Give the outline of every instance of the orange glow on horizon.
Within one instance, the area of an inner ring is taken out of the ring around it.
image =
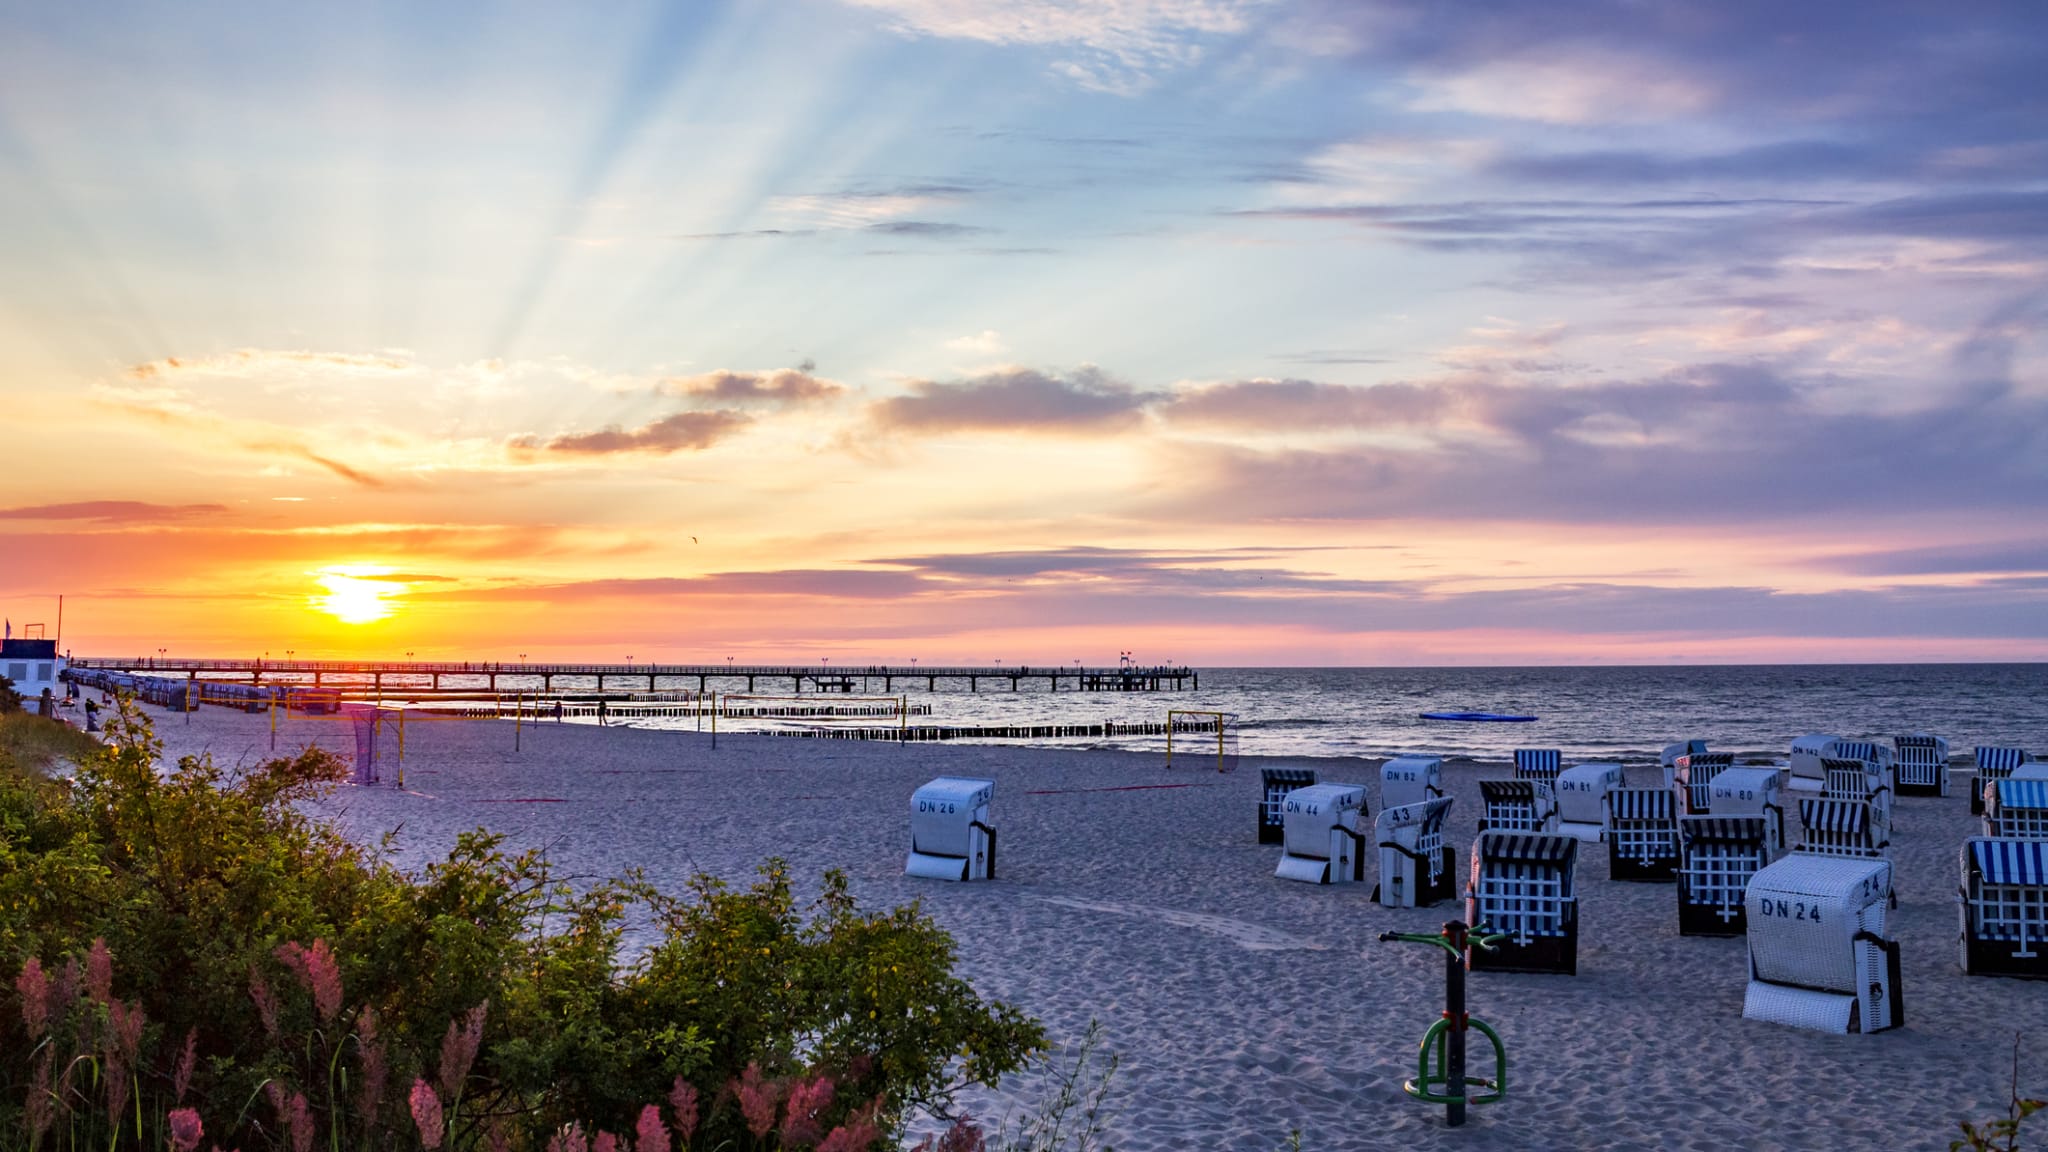
[[[326,592],[312,597],[311,606],[346,624],[357,625],[372,623],[389,617],[395,608],[390,596],[403,590],[403,586],[382,580],[371,578],[385,574],[389,570],[375,565],[340,565],[311,573]]]

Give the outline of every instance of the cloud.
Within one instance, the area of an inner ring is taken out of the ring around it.
[[[1051,70],[1086,89],[1129,95],[1147,88],[1158,74],[1193,64],[1201,58],[1204,42],[1246,31],[1252,15],[1267,6],[1266,0],[1148,0],[1139,4],[1119,0],[848,0],[851,5],[888,12],[893,27],[902,33],[996,44],[1057,48],[1077,52],[1052,62]]]
[[[514,438],[511,445],[518,451],[587,455],[627,453],[671,454],[680,451],[706,450],[752,423],[753,418],[739,411],[721,409],[708,411],[688,411],[675,413],[630,430],[614,424],[596,432],[563,434],[544,441],[532,435]]]
[[[945,222],[914,220],[901,220],[877,223],[868,226],[868,231],[891,235],[937,238],[960,237],[988,233],[990,229],[982,227]]]
[[[108,523],[157,523],[220,515],[229,511],[225,505],[211,503],[167,505],[135,501],[99,500],[0,509],[0,519],[31,520],[87,520]]]
[[[914,595],[926,588],[925,582],[914,573],[865,569],[788,569],[775,571],[729,572],[687,577],[616,578],[548,583],[519,582],[486,588],[472,588],[415,594],[412,599],[479,601],[506,600],[560,602],[651,598],[725,596],[765,596],[825,599],[892,600]]]
[[[1178,473],[1194,482],[1171,510],[1199,518],[1358,518],[1413,517],[1669,523],[1675,518],[1728,522],[1829,513],[1999,509],[2038,515],[2048,491],[2048,398],[2023,393],[1993,376],[1962,387],[1958,394],[1888,411],[1839,410],[1827,398],[1853,382],[1781,372],[1761,363],[1707,364],[1637,381],[1530,383],[1507,375],[1469,373],[1434,382],[1345,387],[1298,380],[1232,382],[1193,389],[1159,408],[1166,425],[1238,430],[1237,443],[1175,446]],[[1358,433],[1367,438],[1335,447],[1250,447],[1258,432]],[[1368,437],[1390,429],[1402,433],[1394,439]]]
[[[385,481],[335,460],[319,454],[302,446],[287,446],[285,450],[318,465],[351,482],[364,487],[375,488],[385,487]]]
[[[2048,541],[2026,541],[2000,544],[1950,545],[1862,552],[1826,557],[1813,562],[1815,567],[1859,575],[1882,576],[1988,574],[2009,573],[2048,573]]]
[[[1457,111],[1498,118],[1531,120],[1570,125],[1655,122],[1701,111],[1716,102],[1718,94],[1711,79],[1673,60],[1596,50],[1562,53],[1548,50],[1530,56],[1493,59],[1445,72],[1423,71],[1411,78],[1419,93],[1411,106],[1422,111]]]
[[[1138,391],[1088,365],[1064,377],[1023,369],[1005,369],[954,382],[914,381],[909,386],[911,394],[878,401],[868,409],[872,421],[883,430],[916,434],[933,434],[959,431],[1052,432],[1076,434],[1105,434],[1128,430],[1142,422],[1145,407],[1161,394]]]
[[[155,381],[184,376],[250,378],[273,377],[317,372],[329,375],[337,373],[381,377],[417,372],[420,366],[409,357],[393,355],[368,355],[299,350],[244,348],[221,354],[192,357],[167,357],[131,366],[124,375],[138,382]]]
[[[761,372],[740,372],[720,370],[695,376],[663,380],[657,390],[668,395],[737,405],[764,404],[790,406],[834,397],[846,391],[843,385],[816,376],[805,370],[785,370]]]

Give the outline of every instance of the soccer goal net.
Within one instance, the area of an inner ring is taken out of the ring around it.
[[[1177,754],[1184,765],[1195,767],[1212,767],[1220,773],[1234,772],[1238,762],[1238,716],[1230,711],[1168,710],[1166,729],[1166,767],[1173,768]]]

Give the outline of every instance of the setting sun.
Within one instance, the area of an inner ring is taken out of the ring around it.
[[[389,617],[395,606],[386,598],[403,587],[378,578],[387,570],[372,566],[353,565],[326,569],[313,573],[326,594],[313,596],[312,606],[347,624],[366,624]]]

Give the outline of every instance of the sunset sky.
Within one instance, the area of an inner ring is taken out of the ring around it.
[[[544,4],[0,4],[0,606],[15,626],[65,617],[65,646],[80,654],[335,655],[1051,663],[1352,664],[2048,659],[2048,5],[1289,0],[853,0]]]

